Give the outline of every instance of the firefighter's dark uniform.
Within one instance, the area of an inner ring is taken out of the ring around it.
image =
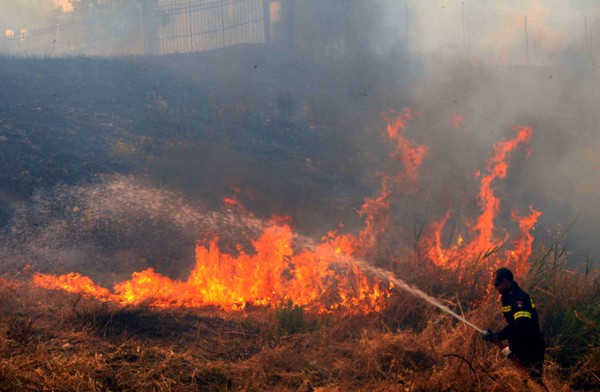
[[[503,315],[508,324],[505,328],[498,332],[497,335],[499,340],[508,340],[511,352],[516,356],[519,361],[529,372],[533,380],[541,383],[543,367],[543,361],[546,347],[544,339],[539,328],[538,316],[534,303],[531,299],[528,294],[521,289],[516,282],[512,282],[511,287],[501,296]]]

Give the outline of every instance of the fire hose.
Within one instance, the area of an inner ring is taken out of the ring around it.
[[[503,352],[508,347],[500,341],[495,333],[488,329],[486,329],[483,333],[484,340],[494,344],[496,346]],[[511,352],[510,354],[506,357],[511,360],[517,369],[519,369],[523,375],[525,375],[528,380],[531,376],[527,370]],[[545,385],[541,384],[546,390]]]
[[[549,391],[545,384],[543,382],[532,379],[530,374],[514,355],[510,354],[507,358],[511,360],[517,369],[519,369],[524,376],[529,380],[533,380],[535,382],[546,391]],[[504,350],[507,346],[502,343],[496,336],[493,332],[489,330],[485,330],[483,333],[485,339],[497,346],[500,350]]]
[[[491,330],[484,330],[480,328],[438,301],[417,288],[412,286],[404,281],[390,274],[390,272],[378,267],[373,266],[362,260],[355,260],[352,261],[364,270],[369,270],[380,277],[391,281],[398,287],[406,291],[423,299],[443,311],[479,332],[483,334],[484,339],[496,345],[500,350],[504,350],[506,347]],[[530,378],[529,372],[528,372],[514,355],[507,356],[519,370],[523,372],[523,374]]]
[[[527,374],[528,374],[526,370],[516,357],[513,355],[509,355],[508,357],[518,369],[522,371]],[[507,346],[503,344],[500,340],[493,336],[492,335],[490,341],[500,349],[501,351],[505,349]]]

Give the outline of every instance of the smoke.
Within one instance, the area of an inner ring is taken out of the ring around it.
[[[428,53],[446,51],[455,54],[460,52],[477,56],[495,64],[525,64],[528,44],[530,64],[544,64],[561,56],[568,47],[585,45],[598,26],[597,19],[600,14],[600,4],[590,1],[555,0],[465,1],[431,0],[433,1],[408,1],[412,18],[410,32],[411,47],[417,53]]]
[[[112,284],[114,280],[122,279],[134,272],[150,266],[167,275],[179,278],[190,270],[195,261],[194,250],[196,242],[200,239],[210,240],[216,235],[225,245],[244,244],[263,231],[268,223],[249,215],[240,216],[230,211],[218,212],[208,211],[199,204],[191,202],[180,194],[153,187],[131,177],[121,176],[107,176],[94,183],[79,186],[59,185],[47,190],[39,190],[29,203],[22,206],[16,213],[11,226],[3,236],[0,256],[18,268],[26,264],[33,265],[37,271],[67,272],[83,270],[102,279],[104,284]]]
[[[593,235],[600,229],[600,205],[596,202],[600,191],[600,159],[597,152],[600,147],[600,134],[596,131],[600,122],[597,59],[600,48],[600,3],[594,0],[426,0],[382,0],[375,2],[354,2],[362,6],[350,24],[340,10],[347,2],[316,2],[319,15],[329,15],[321,29],[314,28],[316,39],[301,41],[301,22],[297,26],[297,40],[315,45],[326,34],[339,37],[333,42],[323,42],[323,54],[356,51],[369,56],[380,56],[402,44],[401,55],[389,56],[385,65],[380,59],[357,59],[347,86],[335,85],[340,92],[351,91],[354,101],[337,103],[348,117],[369,118],[367,102],[383,102],[382,97],[372,98],[380,92],[379,83],[399,90],[390,98],[391,106],[401,109],[405,105],[415,110],[417,117],[411,127],[415,141],[432,147],[425,162],[422,189],[430,193],[420,201],[406,206],[417,212],[406,213],[406,226],[438,219],[447,207],[469,203],[463,196],[477,186],[473,173],[482,168],[495,143],[512,136],[513,126],[531,126],[535,132],[529,154],[520,151],[499,191],[506,210],[514,209],[526,214],[529,204],[543,213],[536,237],[543,239],[546,230],[554,231],[559,226],[567,226],[580,216],[571,234],[570,244],[578,250],[599,250]],[[0,3],[0,28],[20,31],[53,13],[70,11],[68,0],[23,0]],[[328,110],[334,107],[333,100],[318,105],[328,120],[332,117]],[[372,14],[363,13],[365,5],[375,4],[380,8]],[[307,20],[312,28],[320,21],[307,11]],[[475,202],[470,200],[470,208],[476,209]]]
[[[0,32],[4,32],[9,29],[17,32],[27,28],[30,31],[40,28],[44,28],[48,27],[52,17],[63,12],[72,12],[73,8],[70,0],[13,0],[11,1],[4,1],[0,2]]]
[[[55,7],[59,9],[63,12],[71,12],[75,9],[74,8],[70,0],[53,0],[53,3]]]
[[[600,3],[591,1],[542,0],[512,1],[439,1],[399,1],[392,3],[396,14],[407,5],[409,19],[401,18],[399,24],[408,23],[409,49],[413,68],[421,69],[406,83],[410,104],[419,114],[418,137],[432,147],[429,164],[437,173],[428,181],[446,183],[453,191],[449,195],[439,191],[433,198],[443,200],[461,193],[460,187],[472,182],[463,175],[470,175],[478,169],[496,141],[509,137],[513,126],[521,125],[534,127],[534,136],[529,153],[517,157],[499,191],[506,209],[512,208],[524,212],[529,204],[543,213],[535,237],[545,243],[576,220],[566,243],[583,258],[586,252],[600,251],[593,234],[600,229],[600,206],[597,202],[600,189],[600,157],[596,152],[600,147],[600,136],[597,131],[600,115],[597,109],[600,99],[597,63],[600,46]],[[455,117],[465,118],[457,127],[451,125]]]

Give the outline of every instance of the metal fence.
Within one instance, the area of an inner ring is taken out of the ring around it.
[[[245,43],[265,43],[268,26],[268,11],[263,0],[160,0],[148,10],[143,7],[132,7],[128,11],[112,14],[105,14],[100,17],[70,17],[68,22],[30,31],[7,32],[4,37],[0,37],[0,53],[19,56],[114,55],[166,54],[203,51]]]
[[[71,23],[66,25],[44,28],[32,31],[22,30],[19,32],[14,32],[7,30],[5,37],[0,39],[0,52],[4,54],[21,56],[25,55],[48,56],[58,54],[73,54],[83,51],[87,44],[86,34],[80,23]]]
[[[264,16],[262,0],[230,0],[226,1],[181,2],[172,1],[168,4],[164,4],[160,12],[154,15],[154,20],[157,38],[156,43],[157,52],[161,54],[179,52],[193,52],[225,47],[243,43],[265,43],[265,37],[263,20]],[[165,18],[168,22],[164,23]]]

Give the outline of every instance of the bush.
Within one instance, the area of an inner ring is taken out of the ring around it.
[[[291,299],[283,302],[275,311],[275,317],[277,321],[277,334],[280,336],[307,332],[314,329],[316,323],[308,323],[305,312],[302,306],[295,305]]]

